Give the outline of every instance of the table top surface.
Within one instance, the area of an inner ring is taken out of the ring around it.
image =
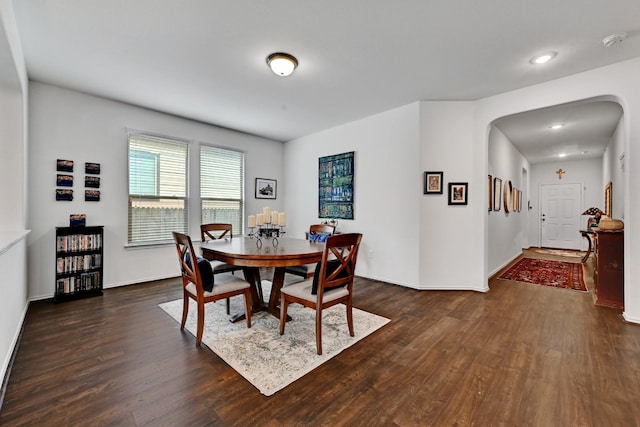
[[[306,264],[321,261],[325,243],[317,242],[312,242],[302,239],[281,237],[277,239],[277,246],[272,239],[262,239],[261,247],[255,238],[243,237],[235,237],[227,240],[211,240],[201,244],[202,253],[205,258],[222,261],[234,265],[260,267],[282,267]]]

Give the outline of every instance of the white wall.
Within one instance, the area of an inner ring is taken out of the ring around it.
[[[422,171],[443,171],[443,195],[420,195],[420,216],[413,226],[420,234],[420,253],[419,260],[420,278],[419,289],[469,289],[483,291],[487,289],[485,284],[477,279],[484,269],[482,231],[473,225],[471,219],[475,210],[486,208],[484,195],[484,183],[474,182],[472,164],[483,163],[487,153],[479,154],[473,146],[474,102],[420,102],[420,150],[418,154],[420,159],[419,169],[415,171],[415,176],[422,176]],[[448,205],[448,186],[449,182],[468,182],[468,205]]]
[[[256,211],[265,203],[254,198],[254,177],[271,178],[283,182],[283,143],[240,133],[117,102],[40,83],[33,82],[30,87],[30,137],[29,170],[33,171],[29,185],[30,225],[32,232],[29,238],[29,295],[35,299],[52,296],[54,288],[54,235],[56,226],[68,226],[70,213],[86,213],[88,225],[105,225],[104,286],[109,287],[177,276],[178,270],[174,247],[169,245],[142,249],[126,249],[128,192],[127,185],[127,128],[139,130],[191,140],[190,154],[191,164],[197,167],[199,142],[238,149],[246,152],[246,212]],[[67,159],[74,162],[74,202],[55,202],[56,159]],[[84,162],[96,162],[101,164],[101,202],[84,202]],[[192,174],[190,193],[195,196],[190,201],[190,234],[199,236],[199,210],[197,181]],[[271,207],[282,211],[284,193],[280,192],[277,200],[268,202]]]
[[[488,211],[488,269],[491,275],[495,273],[516,257],[522,253],[522,248],[528,246],[529,238],[527,231],[527,200],[529,200],[529,183],[523,181],[523,169],[529,173],[530,167],[528,162],[505,135],[497,127],[492,127],[489,135],[488,154],[488,173],[494,178],[502,179],[502,190],[500,196],[500,210]],[[507,181],[511,181],[512,187],[522,190],[522,209],[518,212],[506,212],[504,205],[504,190],[507,186]]]
[[[610,142],[603,156],[602,163],[603,174],[602,175],[602,190],[610,181],[612,184],[612,218],[620,219],[624,219],[624,202],[625,170],[627,162],[624,143],[626,139],[624,132],[625,127],[624,125],[625,117],[623,116],[620,121]],[[604,210],[604,193],[603,191],[602,200],[599,206]]]
[[[26,220],[26,149],[27,145],[26,128],[27,89],[26,84],[27,78],[18,34],[13,14],[12,2],[8,0],[0,0],[0,154],[0,201],[0,300],[0,378],[4,378],[11,356],[19,335],[28,304],[27,295],[26,244],[24,238],[28,232],[25,228]]]
[[[419,251],[419,204],[422,191],[421,175],[419,171],[418,146],[419,142],[418,127],[419,104],[415,103],[286,143],[284,157],[286,205],[288,223],[287,232],[292,237],[303,237],[310,224],[319,222],[318,213],[318,158],[350,151],[355,151],[354,206],[354,220],[339,220],[338,231],[364,233],[358,259],[357,275],[411,287],[418,287]]]

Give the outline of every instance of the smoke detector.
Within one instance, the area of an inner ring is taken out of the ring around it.
[[[606,37],[602,40],[604,47],[610,47],[625,40],[626,36],[626,33],[622,32],[624,33],[618,33],[612,34]]]

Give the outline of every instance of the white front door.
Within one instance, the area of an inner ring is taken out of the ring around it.
[[[542,247],[580,250],[582,237],[579,232],[581,225],[581,208],[582,184],[578,183],[571,184],[543,184],[540,189],[541,207],[540,217],[541,243]]]

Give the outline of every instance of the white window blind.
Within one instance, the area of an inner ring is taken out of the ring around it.
[[[223,148],[201,145],[200,152],[200,176],[202,223],[232,223],[234,234],[243,234],[244,188],[244,153]]]
[[[172,231],[186,233],[188,228],[187,223],[187,186],[188,142],[164,137],[137,133],[128,133],[129,187],[128,243],[154,243],[172,240]]]

